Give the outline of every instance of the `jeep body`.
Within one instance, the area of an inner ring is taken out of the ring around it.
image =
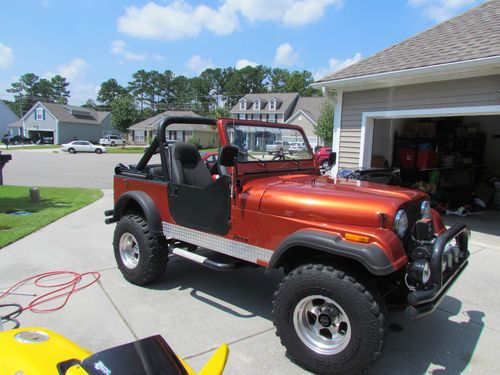
[[[439,214],[431,208],[428,196],[421,191],[349,179],[337,179],[320,175],[320,167],[301,128],[293,125],[230,119],[215,120],[199,118],[169,117],[163,121],[151,146],[136,166],[116,166],[114,180],[114,209],[106,211],[107,223],[117,222],[113,246],[117,263],[125,278],[134,284],[145,285],[164,275],[169,253],[217,270],[228,270],[247,265],[264,267],[268,271],[281,267],[286,275],[275,294],[273,305],[273,318],[278,334],[291,357],[304,368],[319,373],[355,373],[369,367],[381,351],[385,330],[386,303],[403,307],[410,318],[416,318],[432,312],[467,265],[469,231],[463,224],[446,229]],[[173,122],[217,126],[221,147],[218,161],[209,172],[191,146],[180,142],[170,147],[166,146],[165,133]],[[305,149],[292,155],[282,153],[268,155],[270,143],[292,140],[306,143]],[[155,150],[159,151],[160,163],[152,164]],[[216,259],[206,254],[205,249],[223,256]]]

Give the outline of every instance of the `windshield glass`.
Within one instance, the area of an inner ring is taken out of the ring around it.
[[[301,132],[295,129],[261,126],[233,124],[228,124],[226,128],[230,143],[239,149],[237,161],[242,162],[269,161],[284,160],[310,160],[313,156],[311,152],[307,149],[306,142]],[[302,145],[299,147],[290,147],[295,144]]]

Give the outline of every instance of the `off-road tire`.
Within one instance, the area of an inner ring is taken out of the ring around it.
[[[73,148],[69,148],[68,151],[70,154],[75,154],[76,152],[77,151]]]
[[[98,148],[95,150],[96,155],[97,154],[102,154],[102,150]]]
[[[306,264],[296,268],[285,277],[276,290],[273,300],[273,321],[276,328],[276,333],[287,350],[287,355],[299,365],[308,370],[320,374],[357,374],[369,367],[377,358],[382,350],[385,332],[385,324],[384,307],[379,305],[378,295],[370,290],[362,284],[352,275],[345,272],[323,264]],[[350,323],[350,337],[344,348],[337,353],[328,355],[318,353],[305,344],[297,333],[294,323],[294,312],[297,305],[307,297],[318,295],[323,296],[332,300],[343,309]]]
[[[117,224],[114,233],[114,237],[113,244],[115,257],[118,267],[126,280],[133,284],[140,285],[147,285],[160,278],[164,273],[166,269],[168,260],[168,253],[166,245],[161,244],[160,239],[152,234],[148,227],[146,219],[139,215],[135,214],[131,214],[122,217]],[[126,233],[132,234],[136,241],[139,249],[139,257],[137,266],[134,268],[130,268],[124,263],[120,253],[120,238]]]

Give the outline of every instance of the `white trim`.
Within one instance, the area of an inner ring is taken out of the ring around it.
[[[340,144],[341,122],[342,113],[343,97],[343,90],[338,88],[336,95],[336,99],[334,117],[333,137],[332,144],[332,151],[337,153],[337,161],[335,165],[332,169],[332,176],[337,176],[338,171],[339,167],[340,151]]]
[[[408,118],[431,117],[469,116],[480,115],[500,115],[500,105],[494,105],[492,106],[455,107],[447,108],[434,108],[426,109],[404,110],[369,112],[363,112],[362,116],[360,146],[359,163],[359,167],[370,167],[373,142],[374,119],[395,119]]]
[[[336,88],[340,87],[345,88],[360,85],[365,85],[370,82],[392,81],[392,85],[396,85],[394,81],[419,77],[424,77],[430,75],[459,72],[476,68],[494,67],[498,69],[500,62],[500,56],[493,56],[482,58],[441,64],[415,68],[406,69],[374,74],[364,75],[363,76],[329,80],[314,83],[309,86],[314,87],[332,87]]]
[[[54,120],[58,121],[57,117],[52,114],[40,101],[38,101],[29,109],[21,119],[23,120],[23,123],[27,117],[32,113],[35,108],[36,110],[37,105],[41,105],[47,112],[48,113],[54,118]]]
[[[301,114],[307,118],[312,124],[316,125],[317,123],[308,115],[301,109],[300,110],[296,112],[285,121],[286,124],[290,124],[293,118],[294,119],[297,115]]]

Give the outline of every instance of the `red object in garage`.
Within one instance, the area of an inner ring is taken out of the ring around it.
[[[437,167],[438,163],[438,158],[437,154],[434,150],[430,149],[422,149],[418,151],[417,165],[417,169],[426,169],[433,168]]]
[[[400,148],[399,151],[399,165],[401,169],[410,170],[414,170],[416,165],[416,150],[412,148]]]

